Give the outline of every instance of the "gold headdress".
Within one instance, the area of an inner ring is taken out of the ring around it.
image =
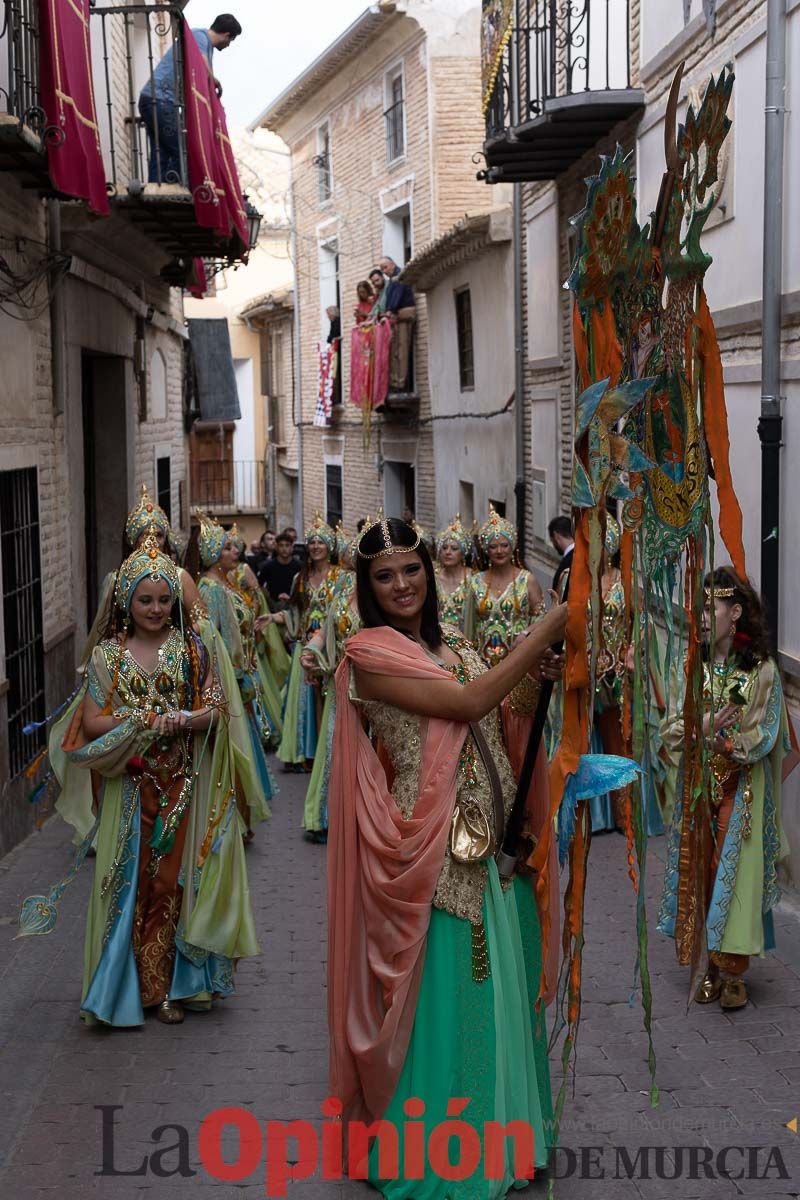
[[[144,532],[149,530],[153,527],[167,535],[170,530],[170,523],[164,511],[151,497],[145,484],[142,482],[140,500],[136,506],[130,510],[126,522],[125,532],[127,541],[131,548],[135,547]]]
[[[178,596],[180,589],[178,569],[171,559],[160,551],[156,537],[157,527],[154,523],[149,529],[142,545],[131,554],[123,563],[118,572],[116,587],[116,601],[119,608],[125,613],[129,613],[132,600],[136,588],[143,579],[149,578],[156,582],[163,580],[169,587],[174,599]]]
[[[409,526],[416,533],[416,541],[411,545],[393,545],[388,523],[383,514],[383,509],[379,508],[377,518],[374,522],[368,519],[361,533],[358,543],[358,556],[366,560],[373,559],[386,555],[397,553],[408,553],[417,549],[421,540],[421,532],[418,526]],[[379,525],[383,538],[383,547],[376,552],[366,553],[361,549],[361,544],[366,535]]]
[[[341,520],[336,524],[335,535],[336,549],[340,560],[347,552],[354,538],[344,530]]]
[[[501,516],[490,502],[488,519],[481,527],[479,533],[479,541],[484,551],[488,550],[491,541],[496,537],[504,537],[511,545],[513,549],[517,547],[517,530],[515,525],[506,518]]]
[[[721,587],[711,586],[704,589],[706,602],[710,604],[712,597],[717,598],[730,599],[735,595],[736,589],[733,587]]]

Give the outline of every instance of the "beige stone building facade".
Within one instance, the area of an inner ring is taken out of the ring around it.
[[[535,111],[522,135],[530,154],[516,177],[513,166],[502,163],[504,142],[488,114],[488,178],[519,181],[522,208],[524,423],[524,461],[527,474],[526,555],[544,583],[552,576],[555,558],[546,534],[548,519],[570,511],[574,382],[570,294],[561,287],[571,268],[576,239],[570,219],[585,206],[585,179],[595,172],[601,154],[612,153],[617,143],[634,156],[639,218],[643,223],[655,208],[664,165],[664,119],[668,92],[678,63],[685,61],[678,120],[691,100],[697,104],[709,75],[731,63],[736,76],[730,114],[733,122],[717,190],[718,200],[703,237],[703,249],[714,259],[706,277],[706,288],[720,343],[729,418],[734,481],[744,514],[745,547],[750,575],[758,585],[761,561],[761,450],[757,431],[761,388],[761,336],[765,134],[766,0],[611,0],[610,6],[583,0],[572,16],[590,15],[597,59],[601,59],[604,28],[611,30],[610,78],[603,78],[604,63],[590,62],[589,77],[577,67],[571,96],[563,69],[556,73],[544,106],[562,122],[559,147],[547,142],[547,118],[537,122]],[[800,224],[800,145],[795,128],[800,82],[800,4],[791,0],[786,5],[787,108],[783,194],[784,215],[782,332],[783,464],[780,533],[780,659],[790,710],[796,725],[800,716],[800,610],[795,600],[800,579],[800,534],[793,518],[793,473],[800,451],[800,327],[798,231]],[[793,775],[787,784],[784,814],[792,848],[790,876],[800,879],[800,823],[795,816],[800,779]],[[518,28],[528,28],[528,0],[519,0]],[[522,88],[522,106],[538,99]],[[611,15],[606,28],[601,12],[607,7]]]
[[[400,397],[390,395],[384,412],[374,416],[367,446],[359,409],[349,404],[351,332],[357,285],[386,253],[403,267],[420,247],[440,236],[466,213],[488,205],[486,192],[469,166],[484,137],[479,100],[479,4],[474,0],[445,0],[435,5],[409,0],[373,5],[259,116],[257,123],[279,134],[291,150],[296,364],[294,418],[300,427],[297,458],[300,524],[307,523],[317,508],[330,517],[342,514],[347,529],[380,504],[395,514],[410,506],[424,526],[436,520],[434,454],[431,421],[438,403],[430,388],[428,326],[425,298],[417,296],[413,357],[413,385]],[[342,407],[336,406],[328,428],[313,426],[318,386],[318,343],[326,341],[330,329],[324,310],[338,304],[342,322]]]
[[[0,856],[30,831],[39,811],[25,800],[45,769],[26,774],[47,741],[44,720],[72,691],[86,632],[94,617],[101,579],[119,564],[125,518],[143,482],[171,516],[174,527],[188,533],[189,507],[187,449],[186,336],[180,283],[193,256],[223,253],[194,222],[191,192],[182,182],[148,182],[143,127],[130,113],[148,73],[148,45],[156,62],[177,34],[178,9],[150,13],[115,2],[89,18],[97,123],[110,199],[110,216],[93,216],[83,201],[54,196],[37,108],[40,86],[36,55],[36,6],[26,6],[33,34],[10,12],[0,34],[0,361],[0,775]]]

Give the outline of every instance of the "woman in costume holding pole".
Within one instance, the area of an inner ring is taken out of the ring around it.
[[[537,912],[530,877],[501,882],[494,859],[514,794],[514,778],[502,744],[498,704],[529,671],[539,671],[549,645],[563,633],[567,613],[563,605],[546,615],[505,661],[489,672],[457,629],[440,629],[434,565],[414,529],[391,519],[368,527],[360,537],[357,568],[358,606],[365,627],[344,644],[344,660],[337,673],[337,714],[332,767],[328,873],[329,949],[330,1094],[342,1100],[344,1120],[387,1120],[399,1130],[401,1163],[408,1102],[416,1101],[426,1132],[444,1120],[453,1096],[470,1098],[461,1119],[480,1132],[491,1119],[523,1121],[533,1134],[525,1178],[547,1162],[551,1104],[543,1009],[534,1010],[541,975],[541,945]],[[369,1156],[369,1179],[386,1197],[437,1200],[465,1195],[498,1200],[517,1182],[507,1151],[496,1178],[485,1179],[482,1162],[462,1185],[447,1182],[429,1171],[421,1181],[382,1179],[377,1144]]]
[[[685,870],[704,870],[708,878],[706,927],[710,966],[694,998],[700,1003],[719,1001],[722,1009],[742,1008],[748,1000],[744,977],[751,955],[761,955],[775,946],[772,910],[781,897],[776,864],[789,852],[781,821],[781,788],[784,758],[792,749],[778,666],[771,655],[760,599],[748,582],[739,578],[731,567],[721,567],[706,578],[706,604],[703,627],[707,650],[703,673],[704,731],[711,757],[709,790],[696,814],[686,812],[679,794],[668,839],[667,864],[658,930],[679,941],[686,938],[685,919],[679,908]],[[699,818],[709,822],[707,863],[689,864],[682,850],[689,824]],[[662,731],[664,747],[680,777],[685,744],[683,717],[669,719]]]
[[[336,535],[318,511],[311,525],[306,531],[307,561],[294,580],[289,606],[286,610],[268,615],[268,621],[284,625],[290,641],[295,642],[285,701],[283,735],[278,751],[278,758],[289,768],[310,770],[317,751],[318,736],[323,716],[323,698],[318,680],[308,680],[301,662],[301,656],[310,638],[322,627],[336,591],[341,569],[331,562],[336,546]]]
[[[204,643],[180,618],[180,586],[176,567],[160,550],[151,537],[121,565],[116,586],[117,612],[88,664],[87,685],[63,747],[71,762],[94,776],[100,810],[96,867],[87,923],[81,1014],[87,1022],[127,1027],[143,1024],[145,1009],[155,1008],[159,1020],[171,1024],[183,1021],[183,1005],[206,1010],[214,996],[233,992],[233,962],[258,952],[249,900],[236,798],[232,747],[228,737],[224,698]],[[23,905],[22,932],[48,932],[55,922],[55,907],[31,902]]]
[[[278,792],[265,756],[275,737],[261,690],[255,644],[255,615],[252,603],[242,590],[232,584],[229,574],[236,565],[238,554],[229,534],[219,525],[203,513],[198,513],[200,524],[198,547],[203,572],[198,582],[200,597],[207,610],[210,622],[221,638],[232,666],[247,721],[249,756],[255,767],[260,786],[257,793],[240,797],[247,826],[248,841],[253,837],[253,825],[271,816],[268,801]]]
[[[438,560],[436,566],[437,589],[439,600],[439,614],[441,623],[454,625],[460,629],[464,630],[464,612],[467,595],[469,591],[471,573],[466,564],[466,557],[470,549],[471,539],[461,522],[458,514],[438,536]]]

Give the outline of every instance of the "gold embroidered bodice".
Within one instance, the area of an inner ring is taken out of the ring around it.
[[[359,701],[368,722],[372,736],[380,741],[388,756],[394,771],[392,795],[403,816],[409,820],[413,815],[419,792],[419,779],[425,719],[380,701]],[[435,906],[476,925],[481,924],[483,897],[487,876],[487,865],[482,862],[468,864],[457,862],[451,857],[448,843],[433,901]],[[460,756],[457,778],[457,794],[463,796],[466,789],[494,827],[494,808],[488,775],[469,733]],[[516,787],[513,772],[503,744],[499,710],[495,710],[482,719],[480,723],[500,775],[507,819],[512,806]],[[447,625],[443,630],[445,641],[459,656],[462,666],[449,669],[462,684],[477,677],[486,670],[477,653],[456,628]]]
[[[355,592],[355,573],[346,571],[338,586],[331,607],[331,618],[334,624],[335,646],[335,659],[337,666],[343,656],[343,648],[346,640],[361,629],[361,620],[358,612],[351,602]]]
[[[114,687],[114,692],[124,707],[158,714],[192,707],[192,697],[188,658],[182,636],[177,629],[172,629],[159,649],[157,662],[153,672],[148,672],[134,659],[129,650],[113,639],[104,640],[101,644],[102,653]],[[90,674],[90,691],[94,700],[102,707],[107,701],[95,677]]]
[[[527,629],[531,622],[544,611],[543,606],[532,613],[528,589],[530,573],[522,569],[498,597],[491,589],[491,571],[478,573],[472,577],[470,584],[474,597],[475,619],[475,639],[480,656],[487,665],[492,666],[506,657],[510,651],[516,637]]]
[[[300,640],[305,645],[320,628],[324,622],[337,589],[337,582],[342,571],[337,565],[331,565],[325,576],[317,587],[312,586],[310,582],[301,580],[299,585],[307,594],[307,603],[302,613],[300,625]]]

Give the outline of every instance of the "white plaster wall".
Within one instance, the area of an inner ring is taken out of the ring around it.
[[[713,258],[713,266],[706,275],[706,288],[711,311],[757,300],[761,291],[763,220],[764,151],[765,40],[763,36],[738,54],[733,65],[736,75],[731,109],[733,122],[729,136],[733,141],[726,192],[730,204],[725,221],[717,213],[711,218],[702,239],[703,249]],[[662,119],[639,136],[637,144],[637,185],[639,218],[642,223],[648,220],[656,205],[661,178],[665,169],[664,150],[664,123]],[[786,247],[787,271],[800,279],[800,268],[792,263],[790,244],[800,251],[795,230],[798,216],[798,150],[787,135],[786,179],[789,197],[786,215],[786,230],[791,239]],[[692,78],[691,83],[702,84],[711,72],[718,74],[725,62],[710,59],[703,66],[702,77]],[[679,107],[679,120],[686,114],[685,96]],[[792,23],[800,36],[800,20]],[[800,51],[795,61],[800,63]]]
[[[488,412],[502,407],[514,390],[513,306],[513,265],[510,244],[505,243],[456,268],[427,295],[429,319],[429,373],[433,411],[437,414],[461,412]],[[441,529],[459,508],[459,479],[473,484],[475,516],[482,521],[490,497],[503,501],[513,510],[515,472],[513,411],[490,420],[458,420],[434,423],[434,449],[437,527]],[[460,389],[454,292],[463,286],[470,286],[475,360],[475,389],[461,393]]]
[[[668,44],[684,27],[684,0],[641,0],[641,63],[644,67],[648,61]],[[690,20],[702,11],[702,0],[691,0]]]
[[[528,361],[535,364],[560,355],[561,301],[561,285],[559,265],[559,218],[556,189],[552,188],[532,209],[530,218],[527,222],[526,237],[527,272],[529,301],[527,307],[527,336],[526,340]]]

